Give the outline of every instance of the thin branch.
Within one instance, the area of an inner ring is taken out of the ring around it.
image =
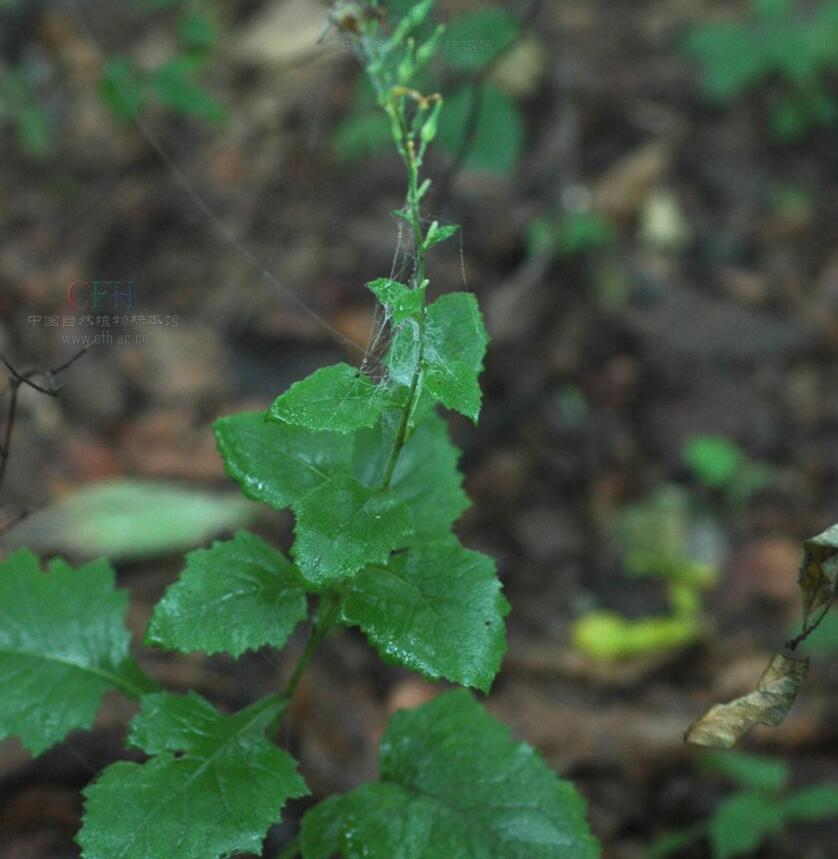
[[[0,445],[0,492],[2,490],[7,470],[17,412],[19,394],[22,386],[26,386],[46,396],[57,397],[61,389],[54,378],[68,369],[90,349],[90,343],[63,363],[49,370],[32,370],[21,374],[4,355],[0,357],[9,374],[8,384],[10,398]],[[25,511],[13,515],[10,519],[0,525],[0,535],[4,534],[26,517],[29,513]],[[47,380],[47,386],[36,383],[32,379],[43,375]]]
[[[50,375],[56,376],[68,369],[85,354],[92,347],[93,343],[89,343],[63,363],[54,368],[49,371]]]

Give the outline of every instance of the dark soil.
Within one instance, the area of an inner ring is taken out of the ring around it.
[[[709,704],[747,692],[799,616],[796,570],[799,542],[838,521],[838,255],[835,240],[838,158],[833,131],[813,131],[796,145],[780,145],[769,135],[763,90],[722,109],[709,106],[678,46],[684,31],[727,6],[705,0],[576,0],[542,4],[529,37],[542,49],[522,100],[528,145],[517,173],[501,178],[460,169],[428,206],[435,217],[463,224],[462,262],[456,242],[439,248],[430,265],[436,291],[462,288],[463,274],[484,308],[494,338],[484,377],[485,407],[478,427],[452,420],[474,506],[458,528],[463,542],[495,556],[511,603],[509,655],[488,704],[588,797],[592,825],[610,859],[641,859],[655,836],[702,820],[733,790],[729,782],[701,771],[681,734]],[[347,110],[357,69],[348,52],[315,45],[325,10],[298,0],[225,3],[223,44],[209,83],[232,114],[223,128],[152,110],[143,129],[116,122],[96,95],[101,58],[121,51],[152,58],[170,36],[167,16],[127,14],[120,4],[95,0],[82,5],[93,34],[60,3],[45,2],[25,21],[0,12],[0,27],[20,26],[14,46],[43,68],[42,94],[55,125],[55,154],[39,163],[26,156],[5,125],[0,210],[0,351],[23,368],[55,366],[75,351],[63,329],[30,320],[68,314],[67,289],[75,281],[133,281],[139,314],[180,316],[180,327],[145,327],[148,343],[98,346],[63,376],[58,400],[23,393],[3,502],[9,510],[42,506],[93,480],[118,476],[165,478],[229,490],[208,429],[214,416],[268,405],[287,385],[327,362],[360,359],[373,329],[373,301],[362,285],[391,269],[402,184],[400,163],[389,155],[342,165],[334,154],[333,131]],[[715,523],[722,576],[706,600],[706,636],[689,649],[628,663],[597,666],[571,650],[567,636],[574,618],[595,606],[639,616],[661,611],[663,587],[624,576],[612,533],[617,512],[666,481],[686,487]],[[361,637],[343,632],[325,644],[300,690],[285,739],[317,795],[346,789],[375,774],[375,746],[389,711],[425,700],[434,690],[408,673],[383,667]],[[0,747],[0,858],[70,859],[81,809],[80,788],[118,756],[131,706],[108,696],[93,733],[79,734],[34,762],[12,741]],[[788,760],[796,785],[838,778],[838,676],[828,657],[818,656],[792,715],[779,729],[754,731],[744,748]],[[297,637],[283,654],[254,654],[241,660],[182,658],[138,649],[144,666],[171,689],[194,688],[231,710],[281,685],[303,645]],[[770,483],[736,509],[697,483],[682,461],[684,441],[703,433],[722,434],[774,469]],[[569,258],[533,259],[527,253],[526,225],[583,192],[617,229],[613,247]],[[134,595],[130,622],[139,639],[153,603],[182,568],[180,556],[117,566],[121,583]],[[838,856],[838,821],[776,835],[755,855],[765,859]],[[288,519],[266,515],[256,529],[285,548],[291,538]],[[684,229],[681,242],[650,223],[662,199]],[[271,834],[264,856],[272,857],[296,826],[303,802]],[[777,195],[791,187],[804,203],[782,206]],[[451,13],[486,4],[451,0]],[[682,857],[710,856],[702,842]],[[430,173],[440,177],[448,165],[438,157]],[[262,28],[261,55],[249,40]]]

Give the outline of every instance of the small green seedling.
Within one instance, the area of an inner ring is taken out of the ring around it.
[[[125,122],[136,120],[150,104],[157,103],[181,115],[190,115],[212,122],[222,122],[226,117],[226,110],[199,84],[199,77],[211,58],[218,39],[218,29],[213,8],[206,1],[191,4],[182,10],[177,22],[177,51],[173,56],[150,69],[142,68],[129,57],[116,57],[106,64],[100,80],[100,94],[115,116]],[[143,5],[159,8],[187,6],[182,2],[162,2],[150,3],[146,0]]]
[[[42,159],[52,152],[52,132],[49,119],[39,99],[31,73],[22,64],[12,67],[0,68],[0,126],[7,124],[13,129],[21,150],[32,159]]]
[[[702,593],[714,585],[718,576],[716,557],[706,557],[707,547],[690,545],[690,536],[695,523],[689,495],[681,488],[673,485],[664,485],[643,501],[627,507],[617,521],[615,537],[623,553],[623,572],[629,576],[658,578],[665,584],[670,608],[669,614],[631,620],[613,611],[595,610],[577,619],[572,627],[571,638],[573,646],[590,658],[603,661],[629,659],[685,646],[697,640],[702,634]]]
[[[84,822],[78,837],[84,859],[215,859],[256,852],[287,801],[310,793],[291,755],[272,742],[318,644],[336,627],[358,628],[387,663],[418,671],[426,677],[488,692],[506,651],[505,617],[509,609],[491,558],[461,545],[451,528],[468,504],[440,405],[476,421],[481,407],[480,375],[488,339],[475,295],[456,291],[429,301],[428,251],[457,230],[423,218],[421,205],[431,181],[422,177],[423,162],[438,130],[443,97],[413,87],[415,72],[432,57],[442,33],[419,37],[434,0],[421,0],[389,31],[374,14],[361,16],[354,37],[408,178],[404,207],[394,214],[413,232],[413,264],[402,281],[382,277],[367,284],[390,323],[389,349],[375,375],[342,363],[322,368],[281,394],[268,411],[225,416],[213,425],[226,470],[249,498],[295,515],[290,559],[249,531],[187,555],[186,568],[155,609],[146,634],[147,644],[180,652],[226,653],[232,658],[262,647],[282,648],[298,625],[308,623],[308,641],[284,689],[228,716],[194,691],[182,696],[163,691],[133,661],[123,621],[129,599],[104,560],[76,568],[54,559],[43,573],[34,554],[21,549],[0,566],[0,736],[18,736],[32,753],[41,753],[76,729],[90,727],[104,691],[117,690],[140,704],[128,732],[128,744],[143,753],[142,760],[113,763],[85,790]],[[298,838],[283,848],[282,859],[438,859],[461,856],[500,859],[596,859],[601,854],[585,819],[584,801],[531,747],[515,741],[466,689],[446,693],[413,711],[395,713],[380,742],[379,778],[308,807]]]
[[[777,759],[728,751],[704,753],[699,760],[703,771],[717,774],[737,784],[740,789],[722,802],[709,818],[676,833],[671,833],[656,840],[649,850],[649,859],[664,859],[675,856],[694,843],[704,839],[708,841],[713,859],[730,859],[755,855],[755,851],[774,835],[783,831],[790,825],[809,823],[838,816],[838,784],[822,783],[796,790],[789,790],[790,771],[785,763]]]
[[[561,257],[571,257],[613,246],[616,240],[615,229],[608,220],[593,210],[584,210],[577,212],[568,212],[556,218],[545,217],[539,218],[530,223],[528,230],[528,248],[531,255],[546,253]]]
[[[423,91],[437,91],[443,78],[458,78],[462,81],[446,99],[446,110],[440,115],[437,141],[441,151],[453,158],[463,157],[465,167],[503,174],[512,172],[518,164],[524,143],[524,122],[514,98],[490,80],[482,80],[483,72],[516,41],[522,27],[515,13],[500,7],[491,7],[457,16],[439,37],[438,47],[433,56],[422,58],[415,71],[414,86]],[[362,78],[357,85],[349,114],[337,128],[334,142],[336,153],[341,160],[349,161],[379,152],[389,144],[388,120],[379,113],[375,89],[369,80]],[[407,18],[414,4],[411,0],[390,0],[382,5],[394,28]],[[419,31],[429,39],[434,37],[434,25],[427,21]]]
[[[120,121],[135,121],[151,103],[157,103],[180,115],[191,115],[213,122],[222,122],[227,112],[199,83],[199,77],[211,58],[218,36],[214,13],[206,0],[188,4],[183,0],[134,0],[145,9],[154,10],[178,7],[181,11],[177,24],[178,48],[172,57],[150,69],[140,68],[130,57],[116,57],[106,63],[99,81],[100,97]],[[32,72],[24,64],[0,69],[0,126],[7,124],[12,127],[22,151],[32,159],[43,159],[54,151],[54,133],[48,112],[39,96]]]
[[[838,1],[824,0],[813,7],[796,0],[752,0],[749,17],[741,23],[729,22],[706,24],[695,28],[684,43],[687,54],[701,66],[703,91],[708,98],[720,104],[730,103],[748,91],[776,79],[782,89],[773,97],[769,111],[769,120],[772,131],[782,142],[800,139],[811,127],[832,126],[838,121],[838,102],[826,76],[838,67]]]
[[[724,437],[715,435],[696,435],[685,441],[682,453],[683,459],[697,480],[708,489],[720,493],[730,506],[736,508],[746,505],[751,498],[771,480],[772,471],[768,466],[751,460],[739,446]]]

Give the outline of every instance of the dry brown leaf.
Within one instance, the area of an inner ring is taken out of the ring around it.
[[[781,653],[774,656],[760,678],[755,691],[728,703],[715,705],[709,711],[690,726],[685,736],[686,742],[698,745],[731,749],[745,733],[758,724],[774,727],[780,724],[787,714],[808,671],[809,658],[797,657]]]
[[[740,738],[757,723],[773,727],[779,725],[787,714],[807,673],[809,659],[794,656],[793,652],[818,626],[834,600],[838,578],[838,524],[827,530],[803,543],[803,556],[798,577],[803,604],[803,628],[799,636],[786,644],[786,653],[775,655],[760,678],[755,691],[728,703],[716,705],[689,727],[684,739],[689,743],[705,746],[732,748]]]
[[[815,623],[819,622],[820,616],[828,610],[834,598],[838,576],[838,524],[833,526],[817,536],[805,541],[803,545],[804,553],[798,578],[799,586],[802,594],[804,614],[803,626],[804,632]]]

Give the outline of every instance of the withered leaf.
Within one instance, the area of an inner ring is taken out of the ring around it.
[[[838,525],[834,525],[822,533],[804,542],[803,546],[804,552],[798,577],[798,581],[802,596],[804,613],[803,626],[804,631],[819,622],[821,615],[829,609],[835,595],[838,572]]]
[[[809,659],[780,653],[773,656],[768,666],[762,674],[754,691],[729,703],[715,705],[689,727],[685,737],[686,742],[697,745],[731,749],[744,734],[757,724],[774,727],[780,724],[787,714],[808,671]]]

